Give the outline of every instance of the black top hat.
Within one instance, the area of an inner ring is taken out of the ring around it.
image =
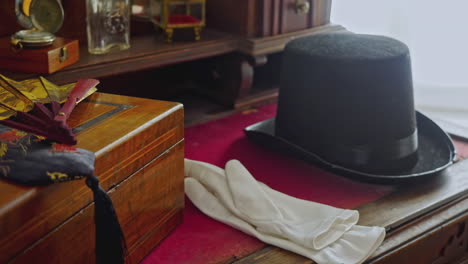
[[[432,121],[414,109],[410,56],[406,45],[389,37],[346,33],[325,33],[292,41],[285,47],[277,114],[275,118],[249,126],[245,130],[249,138],[279,150],[287,152],[345,174],[367,180],[380,181],[392,181],[431,175],[446,168],[454,161],[455,151],[452,141],[444,131]]]

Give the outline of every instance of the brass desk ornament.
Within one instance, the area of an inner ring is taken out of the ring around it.
[[[64,18],[64,11],[62,6],[60,0],[15,0],[15,14],[20,25],[27,29],[16,32],[11,38],[11,44],[15,47],[20,49],[25,48],[34,48],[48,46],[52,44],[56,38],[54,34],[61,28]]]

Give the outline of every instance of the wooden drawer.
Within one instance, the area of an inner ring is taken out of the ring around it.
[[[331,0],[246,0],[244,1],[230,0],[207,1],[207,22],[208,26],[217,28],[221,30],[251,38],[273,36],[302,30],[327,24],[330,22]],[[309,5],[309,10],[305,13],[298,10],[299,5]]]
[[[183,205],[183,106],[177,103],[96,93],[76,107],[68,122],[74,128],[78,141],[78,147],[92,151],[96,154],[95,174],[99,177],[102,186],[109,194],[113,201],[126,238],[131,261],[138,262],[180,221]],[[0,253],[0,263],[10,262],[27,263],[89,263],[94,261],[94,231],[92,194],[82,179],[61,184],[55,184],[43,187],[26,187],[0,181]]]
[[[313,15],[312,8],[312,0],[284,0],[279,2],[283,5],[280,8],[280,20],[279,33],[287,33],[296,31],[308,28],[313,26],[312,21]]]

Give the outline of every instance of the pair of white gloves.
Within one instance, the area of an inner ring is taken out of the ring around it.
[[[352,210],[340,209],[325,205],[295,198],[273,190],[261,182],[257,182],[242,164],[236,160],[229,161],[223,169],[211,164],[185,159],[185,193],[189,198],[202,212],[215,219],[253,236],[266,243],[291,251],[309,258],[320,264],[325,263],[361,263],[369,257],[381,243],[385,236],[385,229],[380,227],[369,227],[356,225],[359,217],[358,211]]]

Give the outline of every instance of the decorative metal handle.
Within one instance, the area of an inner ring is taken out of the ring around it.
[[[295,5],[295,7],[296,13],[301,14],[305,14],[309,13],[310,9],[310,3],[306,0],[296,0]]]
[[[67,47],[63,47],[60,49],[59,60],[62,63],[68,60],[69,56]]]
[[[11,50],[16,53],[22,50],[23,49],[23,45],[22,44],[19,40],[15,39],[12,38],[10,44],[11,42]]]

